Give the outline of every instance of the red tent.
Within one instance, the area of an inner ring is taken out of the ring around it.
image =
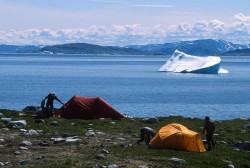
[[[73,96],[62,108],[58,109],[54,114],[63,118],[76,119],[87,119],[104,118],[108,118],[115,119],[124,118],[125,116],[117,111],[113,107],[100,97],[95,97],[91,98],[89,97]]]

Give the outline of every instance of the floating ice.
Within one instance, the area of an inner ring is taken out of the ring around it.
[[[194,56],[186,54],[177,50],[173,53],[173,54],[171,58],[158,70],[161,71],[165,71],[181,73],[193,73],[212,74],[225,73],[229,73],[227,70],[220,68],[220,63],[221,61],[220,57],[213,56],[203,57]]]

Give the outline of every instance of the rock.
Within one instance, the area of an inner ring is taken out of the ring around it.
[[[4,167],[6,165],[2,162],[0,162],[0,167]]]
[[[105,159],[107,157],[103,154],[97,154],[96,157],[96,159]]]
[[[0,111],[0,116],[4,116],[3,115]]]
[[[187,162],[185,160],[173,157],[169,159],[169,161],[180,164],[185,164]]]
[[[117,138],[117,140],[122,141],[126,141],[126,139],[124,138]]]
[[[64,133],[62,136],[64,138],[69,137],[73,136],[68,133]]]
[[[104,154],[109,154],[109,151],[105,150],[107,149],[102,149],[100,152]]]
[[[25,165],[29,164],[30,161],[28,160],[22,160],[19,162],[21,165]]]
[[[4,128],[0,129],[1,132],[5,132],[9,131],[9,128]]]
[[[250,124],[246,125],[244,125],[244,127],[250,129]]]
[[[148,168],[148,166],[141,165],[139,166],[137,167],[139,168]]]
[[[41,141],[37,144],[40,146],[49,146],[49,143],[46,141]]]
[[[6,124],[7,124],[13,119],[9,118],[1,118],[1,122],[5,123]]]
[[[33,144],[31,142],[27,141],[22,141],[20,144],[20,146],[31,146]]]
[[[203,144],[207,144],[207,140],[202,140]]]
[[[94,134],[93,130],[88,130],[85,134],[85,136],[89,136],[87,137],[91,136],[95,136],[95,132]]]
[[[54,126],[58,126],[58,122],[57,121],[53,121],[49,123],[51,124],[50,125]]]
[[[10,166],[12,164],[9,162],[5,162],[5,166]]]
[[[16,155],[20,155],[22,153],[19,151],[15,151],[14,154]]]
[[[37,106],[26,106],[23,110],[22,108],[22,112],[34,112],[39,111],[37,110],[41,107]]]
[[[21,146],[20,145],[19,150],[28,150],[28,148],[23,146]]]
[[[26,135],[29,136],[38,136],[40,134],[38,132],[32,129],[30,130],[29,130],[23,133]]]
[[[100,135],[104,135],[105,133],[98,131],[96,132],[95,133],[95,134]]]
[[[79,136],[74,136],[72,137],[68,137],[64,140],[67,142],[76,142],[82,140],[77,137]]]
[[[44,156],[37,156],[36,159],[39,160],[44,158]]]
[[[20,129],[21,132],[26,132],[28,130],[24,129]]]
[[[230,168],[234,168],[234,165],[230,164],[227,166]]]
[[[35,119],[34,122],[37,123],[44,123],[46,122],[42,119]]]
[[[20,117],[21,116],[26,116],[26,114],[22,113],[18,113]]]
[[[28,125],[26,124],[28,123],[24,120],[20,120],[18,121],[11,121],[8,123],[14,126],[21,127]]]
[[[250,141],[240,142],[240,141],[236,143],[233,145],[233,146],[237,148],[246,150],[250,150]]]
[[[132,144],[121,144],[122,147],[127,148],[132,146]]]
[[[54,144],[61,143],[65,142],[65,138],[51,138],[51,141],[52,139]]]
[[[219,141],[219,144],[229,144],[227,142],[223,141]]]
[[[150,117],[152,118],[144,118],[142,121],[145,123],[157,123],[158,122],[158,118],[154,117]]]
[[[240,149],[236,148],[232,149],[235,151],[240,151]]]
[[[4,145],[7,147],[12,147],[14,145],[11,143]]]
[[[246,133],[248,131],[244,130],[241,130],[240,134],[241,133]]]
[[[107,168],[119,168],[119,166],[115,164],[114,164],[107,166]]]

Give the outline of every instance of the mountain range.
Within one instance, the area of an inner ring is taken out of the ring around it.
[[[105,46],[83,43],[76,43],[53,45],[43,46],[27,45],[23,46],[11,45],[3,45],[5,44],[0,45],[0,53],[39,53],[62,54],[91,54],[124,55],[159,55],[157,54],[164,55],[172,55],[176,49],[185,53],[188,54],[200,56],[215,55],[246,55],[250,56],[250,44],[246,45],[236,44],[222,40],[204,39],[203,40],[185,41],[176,42],[170,43],[159,44],[137,45],[131,45],[122,47],[116,46]]]
[[[183,52],[188,54],[200,56],[215,55],[219,55],[222,53],[235,50],[238,50],[250,48],[250,45],[246,45],[234,44],[233,43],[222,40],[203,39],[205,40],[184,41],[170,43],[160,44],[139,45],[137,45],[127,46],[127,47],[136,49],[150,52],[155,53],[167,55],[172,55],[172,54],[176,49]]]

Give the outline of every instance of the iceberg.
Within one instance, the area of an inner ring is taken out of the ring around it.
[[[209,74],[228,73],[230,72],[220,67],[221,60],[220,57],[214,56],[201,57],[189,55],[184,53],[177,50],[176,49],[172,56],[159,70],[159,71],[163,71],[181,73],[194,73]]]

